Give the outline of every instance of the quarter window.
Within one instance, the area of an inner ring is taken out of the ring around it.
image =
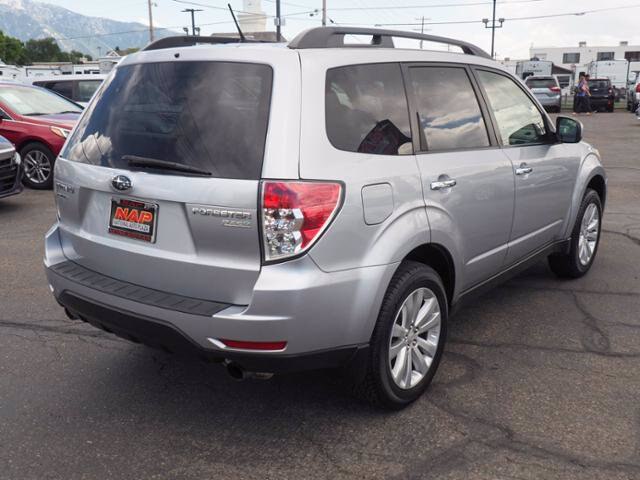
[[[422,147],[431,151],[454,149],[486,147],[490,144],[484,119],[469,78],[464,68],[444,67],[416,67],[411,69],[411,87],[415,96],[421,128],[424,134],[423,140],[427,142]]]
[[[325,95],[326,128],[328,137],[333,146],[343,151],[385,155],[395,155],[412,152],[408,108],[400,66],[400,64],[383,64],[356,65],[331,69],[327,73]]]
[[[542,115],[533,102],[514,81],[503,75],[486,71],[478,71],[480,81],[488,98],[490,106],[494,115],[503,145],[517,145],[538,144],[547,140],[547,133],[544,120]]]

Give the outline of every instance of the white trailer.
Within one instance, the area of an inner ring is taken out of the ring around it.
[[[593,80],[597,78],[601,79],[608,78],[611,82],[613,87],[623,90],[627,88],[629,71],[629,62],[626,60],[608,60],[606,61],[593,61],[588,64],[587,72]]]
[[[553,62],[544,60],[531,60],[527,61],[520,61],[516,66],[516,75],[523,80],[530,76],[551,76],[552,74]]]

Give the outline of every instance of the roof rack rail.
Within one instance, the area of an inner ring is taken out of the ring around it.
[[[318,27],[306,30],[294,38],[289,44],[289,48],[296,49],[323,48],[360,47],[394,48],[393,38],[406,38],[426,41],[459,47],[465,54],[488,58],[492,58],[489,54],[477,46],[470,43],[450,38],[403,31],[369,28],[341,27]],[[372,35],[371,43],[358,45],[345,44],[345,35]]]
[[[244,41],[238,37],[204,36],[170,36],[155,41],[146,46],[142,51],[146,51],[192,46],[199,44],[219,44],[242,43],[274,43],[266,41],[250,39],[245,39]]]

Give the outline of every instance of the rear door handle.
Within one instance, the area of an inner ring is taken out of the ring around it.
[[[515,173],[517,175],[526,175],[532,173],[533,169],[534,168],[526,166],[526,164],[521,164],[520,167],[516,168]]]
[[[441,190],[450,188],[454,187],[458,184],[457,183],[455,179],[450,179],[448,180],[432,182],[430,185],[431,190]]]

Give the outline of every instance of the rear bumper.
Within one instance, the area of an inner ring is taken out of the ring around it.
[[[561,97],[560,95],[554,96],[548,96],[544,95],[546,96],[536,96],[536,97],[543,106],[547,106],[547,107],[551,106],[556,107],[561,105]]]
[[[232,351],[224,352],[203,348],[171,324],[127,312],[80,297],[65,290],[57,300],[71,312],[96,327],[128,340],[182,355],[199,357],[211,361],[232,361],[248,371],[279,373],[288,373],[309,370],[340,367],[360,363],[367,353],[368,345],[354,345],[300,354],[271,355]]]
[[[289,262],[263,267],[253,291],[251,304],[247,306],[223,304],[182,297],[147,289],[92,272],[69,261],[62,252],[58,227],[54,225],[45,238],[45,264],[48,281],[58,302],[90,323],[129,339],[183,353],[189,353],[214,359],[234,360],[246,369],[264,372],[284,372],[341,366],[348,363],[366,349],[377,317],[383,295],[397,265],[378,266],[331,273],[321,271],[308,256]],[[219,339],[259,342],[287,341],[287,347],[281,351],[260,352],[232,349],[224,346]]]

